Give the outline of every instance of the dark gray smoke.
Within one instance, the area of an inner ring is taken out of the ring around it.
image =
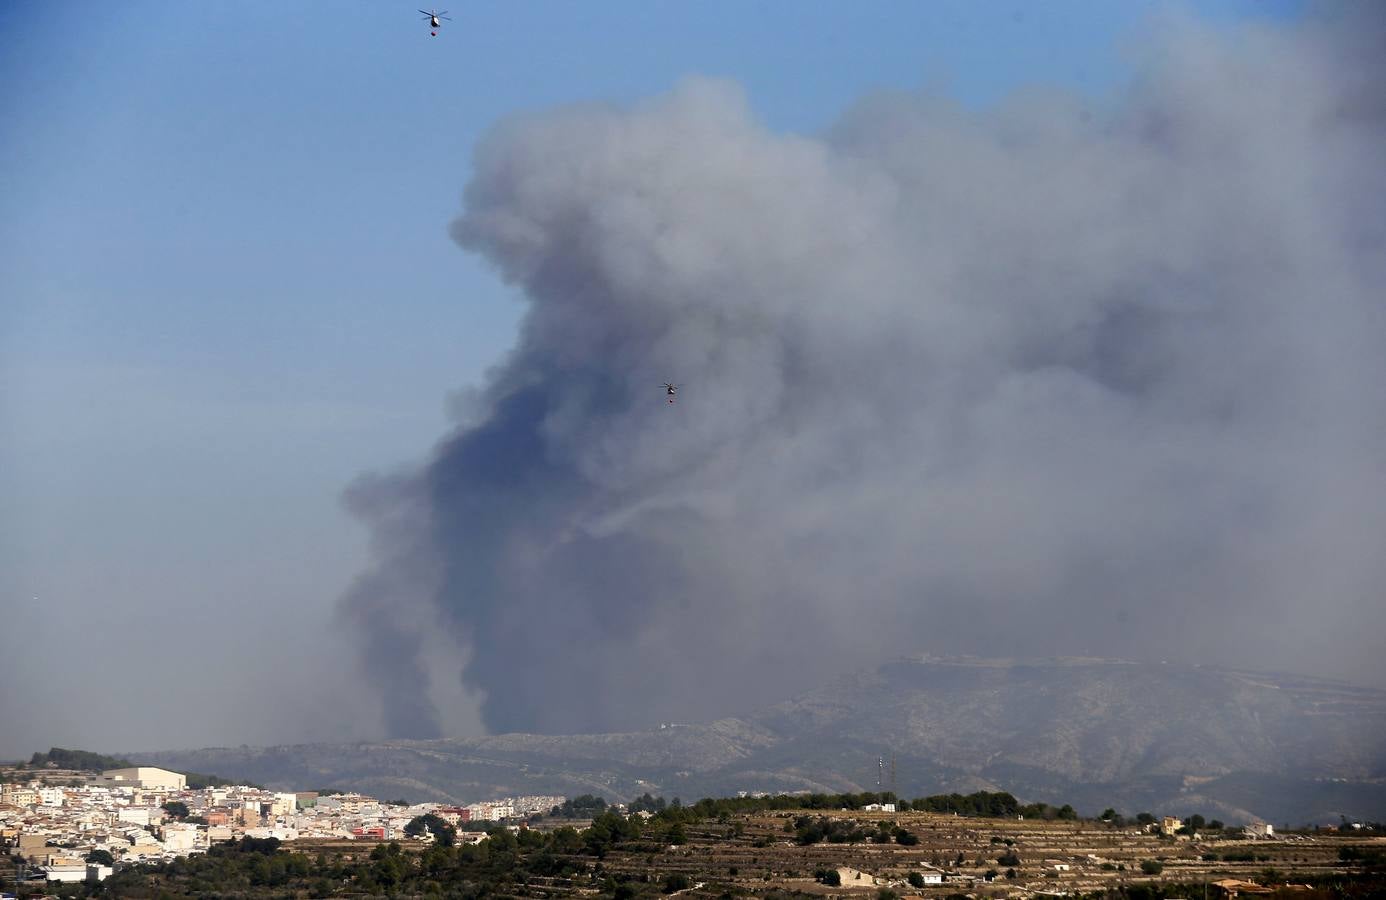
[[[506,122],[484,141],[453,236],[521,288],[530,303],[516,348],[479,393],[476,411],[415,475],[357,490],[382,555],[344,605],[365,641],[367,666],[388,693],[392,733],[423,736],[439,731],[418,654],[420,635],[440,628],[457,647],[463,680],[484,692],[484,721],[493,730],[608,730],[736,712],[878,657],[919,650],[1004,655],[1102,654],[1292,669],[1381,683],[1386,534],[1386,131],[1386,48],[1377,5],[1361,4],[1353,20],[1214,32],[1187,21],[1161,24],[1133,89],[1105,105],[1038,91],[979,114],[928,94],[867,97],[822,138],[773,133],[757,123],[736,85],[696,79],[636,109],[576,108]],[[674,406],[661,393],[664,380],[684,385]]]

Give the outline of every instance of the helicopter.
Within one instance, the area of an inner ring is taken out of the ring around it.
[[[446,9],[440,12],[432,10],[427,11],[420,9],[419,12],[423,14],[423,18],[429,22],[431,31],[430,36],[436,36],[443,20],[451,21]]]
[[[671,404],[675,403],[676,393],[679,386],[671,383],[663,383],[663,386],[666,390],[668,401]]]

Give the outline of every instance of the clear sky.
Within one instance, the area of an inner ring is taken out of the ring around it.
[[[0,648],[0,757],[61,745],[110,750],[368,737],[380,733],[375,712],[353,704],[357,668],[332,607],[364,564],[365,530],[341,508],[341,491],[359,475],[419,461],[446,431],[451,393],[477,381],[509,348],[522,306],[510,288],[448,238],[477,139],[504,116],[574,102],[629,102],[666,91],[686,74],[725,76],[743,84],[758,116],[772,128],[811,133],[830,125],[850,102],[873,89],[941,88],[978,107],[1027,85],[1064,85],[1099,98],[1121,88],[1156,3],[1145,0],[924,0],[917,2],[782,0],[459,2],[435,39],[408,0],[0,3]],[[1212,0],[1187,5],[1198,17],[1297,16],[1294,0]],[[478,727],[462,715],[454,730]]]

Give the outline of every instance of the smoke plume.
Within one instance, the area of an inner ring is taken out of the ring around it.
[[[439,719],[426,694],[421,635],[446,634],[490,729],[558,732],[620,729],[734,713],[821,682],[833,672],[901,652],[1115,655],[1306,671],[1381,684],[1386,517],[1386,164],[1386,31],[1373,4],[1347,19],[1218,31],[1184,20],[1160,24],[1129,90],[1106,102],[1035,90],[980,112],[928,93],[867,96],[820,137],[777,133],[758,123],[736,84],[696,79],[635,108],[579,107],[519,118],[496,127],[479,149],[454,238],[491,261],[528,301],[517,345],[477,393],[473,412],[414,474],[358,485],[352,501],[374,527],[379,561],[344,601],[398,736],[436,735]],[[663,381],[681,384],[676,404],[665,403]]]

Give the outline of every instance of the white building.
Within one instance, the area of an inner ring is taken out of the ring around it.
[[[165,826],[160,830],[160,835],[166,850],[173,853],[183,854],[206,845],[200,838],[199,830],[196,825],[180,824],[170,824]]]
[[[275,793],[274,799],[270,805],[270,816],[289,816],[293,814],[297,811],[297,795],[294,793]]]
[[[132,787],[147,790],[181,791],[186,789],[186,779],[184,775],[159,768],[149,767],[134,767],[122,769],[106,770],[96,779],[95,783],[110,787]]]
[[[72,865],[55,865],[47,866],[43,869],[47,882],[82,882],[86,880],[88,867],[86,864],[76,864]]]
[[[131,806],[117,808],[117,821],[143,826],[155,824],[163,819],[163,811],[157,807]]]
[[[37,792],[39,801],[42,805],[52,807],[63,807],[65,799],[65,794],[63,788],[49,787],[40,787]]]

